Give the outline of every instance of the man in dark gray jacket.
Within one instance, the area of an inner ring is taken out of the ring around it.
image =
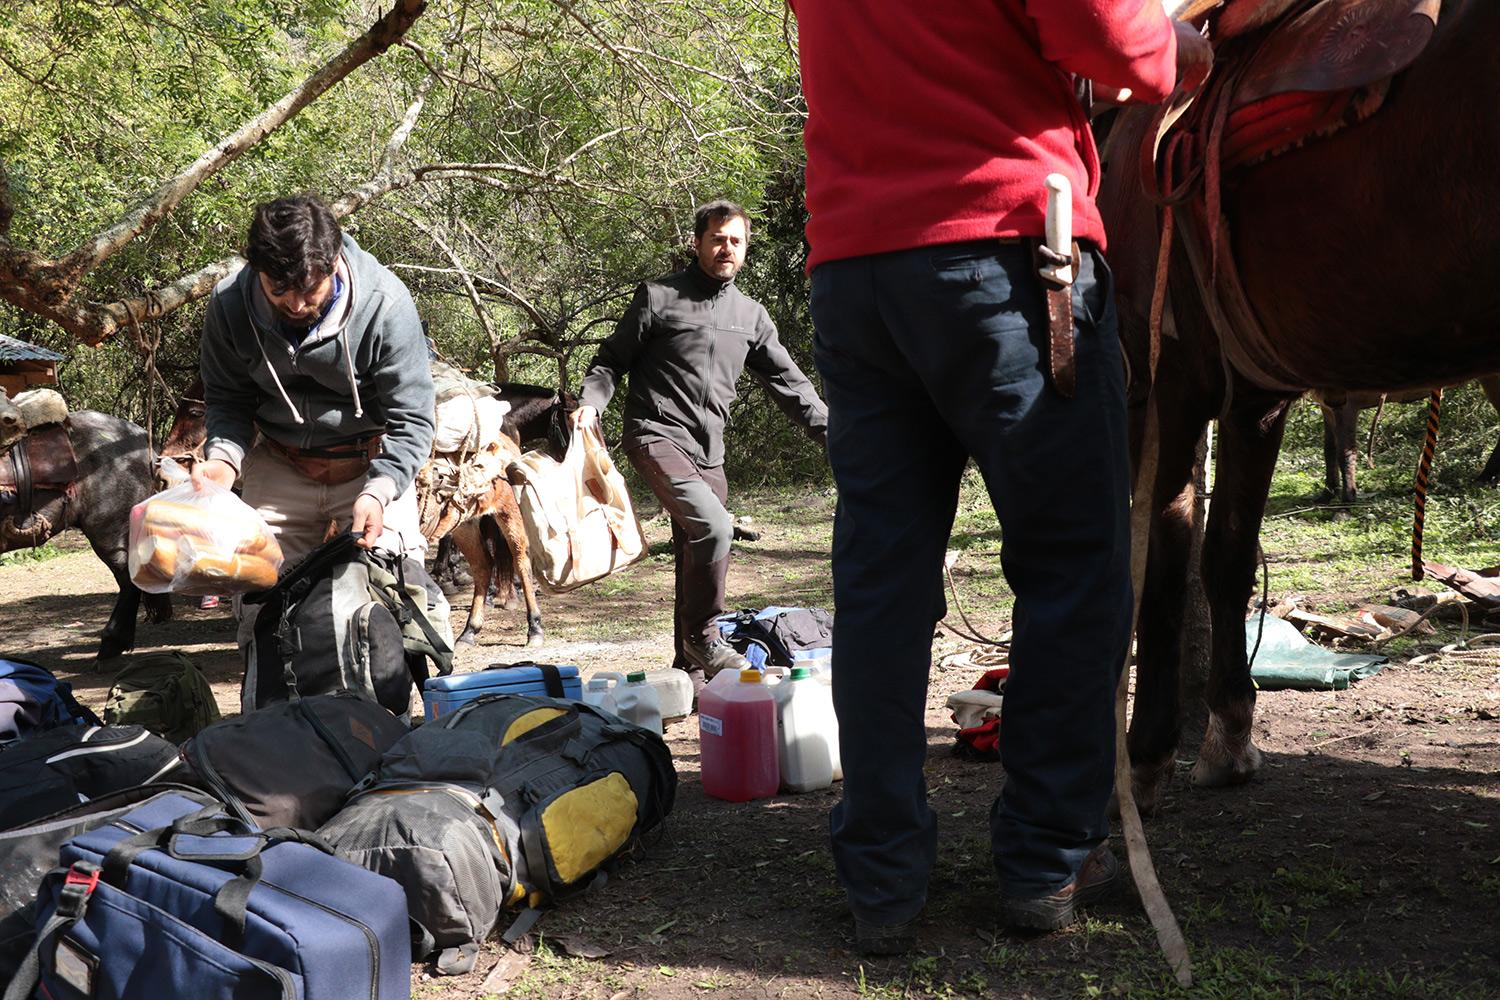
[[[675,666],[690,671],[697,683],[723,669],[749,665],[719,637],[714,621],[723,611],[733,524],[726,507],[727,485],[723,470],[723,431],[740,375],[748,367],[779,407],[821,444],[826,436],[827,410],[814,388],[785,350],[765,309],[733,286],[749,241],[749,219],[744,209],[729,201],[714,201],[695,212],[694,261],[684,270],[641,285],[624,317],[591,362],[580,392],[581,405],[600,410],[607,405],[623,376],[630,380],[624,412],[625,453],[671,516],[676,559]]]
[[[248,237],[245,268],[218,284],[209,303],[201,345],[207,428],[206,459],[194,468],[194,482],[208,480],[227,487],[242,478],[244,498],[276,533],[288,565],[322,542],[332,521],[361,535],[360,545],[421,557],[426,545],[418,526],[414,476],[430,454],[434,428],[434,394],[426,342],[416,308],[404,284],[341,230],[329,209],[313,196],[296,196],[258,205]]]

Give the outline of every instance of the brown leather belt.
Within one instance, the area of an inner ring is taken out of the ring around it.
[[[326,485],[340,485],[351,481],[366,473],[373,459],[379,455],[383,439],[382,434],[352,442],[347,446],[336,448],[299,448],[285,445],[263,434],[266,444],[274,451],[285,458],[299,473],[316,482]]]

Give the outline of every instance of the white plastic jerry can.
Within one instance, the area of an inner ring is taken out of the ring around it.
[[[618,714],[616,692],[617,687],[625,683],[625,676],[617,672],[597,672],[590,678],[583,692],[583,702],[612,714]]]
[[[614,690],[615,713],[626,721],[659,734],[663,733],[662,715],[658,693],[648,680],[645,671],[628,673],[625,684]]]
[[[646,672],[646,679],[657,691],[663,720],[671,720],[685,717],[692,713],[694,695],[692,682],[686,671],[674,668]]]
[[[814,677],[806,667],[793,667],[788,678],[772,689],[776,701],[781,785],[786,791],[803,792],[826,788],[842,777],[838,740],[838,722],[834,711],[831,688]]]

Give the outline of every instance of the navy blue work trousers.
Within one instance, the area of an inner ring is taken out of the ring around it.
[[[942,571],[964,468],[972,458],[982,475],[1003,533],[1002,570],[1016,596],[1010,666],[1000,732],[1005,782],[991,812],[992,851],[1002,886],[1014,896],[1042,895],[1063,886],[1109,830],[1105,812],[1113,783],[1115,686],[1129,639],[1129,465],[1123,371],[1108,269],[1099,253],[1085,248],[1073,295],[1077,372],[1076,397],[1061,397],[1047,380],[1047,312],[1029,244],[991,240],[942,245],[822,263],[811,274],[816,358],[830,407],[828,453],[838,490],[832,557],[835,599],[834,690],[845,779],[830,821],[835,865],[855,917],[882,925],[906,921],[922,908],[936,854],[937,818],[928,804],[924,768],[929,736],[925,718],[933,628],[946,612]]]

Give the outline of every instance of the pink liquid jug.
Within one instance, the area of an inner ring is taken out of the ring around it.
[[[739,802],[776,795],[780,782],[776,706],[772,691],[764,682],[760,670],[740,670],[738,681],[711,684],[699,694],[700,761],[703,786],[708,795],[728,801]]]

